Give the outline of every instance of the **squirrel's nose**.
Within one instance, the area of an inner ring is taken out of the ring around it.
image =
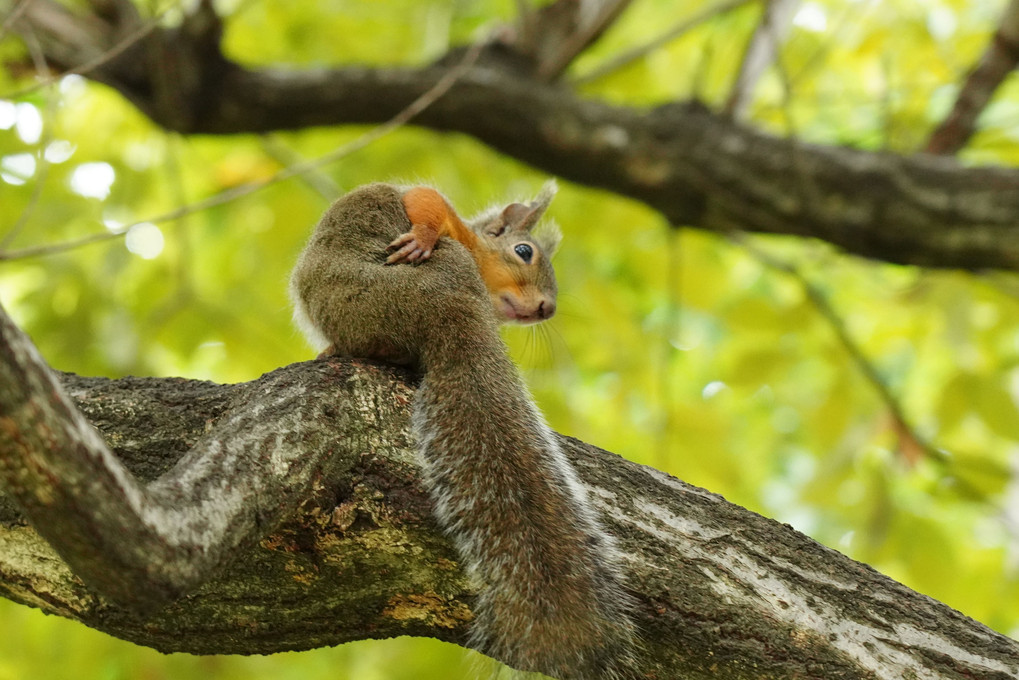
[[[540,301],[537,311],[538,318],[544,320],[550,318],[554,315],[556,309],[556,305],[554,301],[547,299]]]

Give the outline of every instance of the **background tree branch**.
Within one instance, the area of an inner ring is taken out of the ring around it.
[[[466,645],[472,594],[456,562],[456,553],[431,521],[430,503],[420,483],[408,422],[414,382],[406,372],[380,365],[335,359],[292,364],[243,385],[223,385],[183,379],[100,379],[64,374],[58,377],[76,405],[69,414],[51,406],[51,388],[26,381],[37,411],[72,420],[80,409],[125,467],[151,490],[195,471],[194,455],[209,435],[242,414],[258,417],[263,426],[231,432],[230,448],[257,446],[265,427],[275,432],[277,445],[267,455],[343,461],[323,468],[313,492],[299,504],[254,490],[247,503],[291,505],[286,522],[263,539],[261,526],[248,535],[261,540],[238,552],[220,574],[153,615],[140,614],[131,602],[113,602],[95,594],[27,524],[11,499],[0,497],[0,592],[10,599],[78,620],[116,636],[165,651],[200,653],[266,653],[398,635],[423,635]],[[1019,671],[1019,644],[813,541],[792,529],[725,502],[722,498],[571,438],[559,438],[625,556],[629,587],[639,603],[634,615],[643,635],[641,667],[644,677],[727,678],[1013,678]],[[0,458],[9,474],[29,470],[17,457],[25,453],[54,456],[63,442],[0,437]],[[30,425],[18,396],[0,390],[5,433]],[[8,372],[35,362],[22,351],[3,351],[0,362]],[[230,473],[196,483],[212,495],[232,487]],[[299,402],[310,405],[299,419],[280,413],[274,404]],[[60,533],[49,536],[57,550],[79,539]],[[104,523],[100,509],[83,506],[75,511]],[[124,488],[109,490],[115,503],[131,494]]]
[[[532,73],[540,80],[549,81],[558,79],[573,60],[598,39],[630,4],[631,0],[558,0],[550,4],[532,9],[521,3],[517,35],[507,42],[533,63]]]
[[[782,46],[786,39],[796,13],[801,3],[800,0],[768,0],[765,5],[763,15],[744,51],[739,70],[725,105],[725,113],[734,119],[742,119],[745,115],[756,86],[768,67],[772,65],[778,57]]]
[[[963,148],[976,131],[977,120],[1007,75],[1013,71],[1019,61],[1019,0],[1011,0],[1001,19],[998,30],[993,34],[986,49],[961,86],[952,109],[943,121],[933,132],[927,142],[926,151],[933,154],[953,155]]]
[[[542,82],[521,66],[511,45],[496,42],[446,94],[415,119],[417,126],[467,133],[498,150],[551,173],[637,199],[660,211],[672,223],[721,232],[736,230],[814,237],[827,241],[853,254],[894,262],[934,267],[1019,269],[1019,170],[963,166],[951,160],[919,156],[907,157],[785,140],[734,124],[700,106],[670,102],[646,111],[584,99],[564,84]],[[219,23],[205,8],[177,28],[158,28],[141,36],[137,44],[90,70],[87,76],[114,87],[160,125],[187,133],[230,134],[387,120],[435,84],[447,70],[442,66],[307,70],[250,69],[232,61],[219,51]],[[116,44],[116,24],[74,14],[50,0],[35,0],[14,24],[14,30],[34,30],[48,57],[61,68],[71,69]],[[167,64],[178,64],[187,77],[162,78]],[[443,63],[461,58],[455,51]],[[155,49],[159,58],[144,56]]]
[[[646,43],[622,52],[596,67],[571,80],[571,84],[580,85],[595,81],[632,63],[676,40],[693,29],[719,16],[751,4],[756,4],[758,0],[726,0],[705,10],[701,11],[671,27]]]

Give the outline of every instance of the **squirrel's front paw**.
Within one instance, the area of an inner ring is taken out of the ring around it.
[[[399,236],[387,246],[387,251],[393,251],[386,260],[386,264],[395,264],[403,262],[412,263],[428,259],[432,252],[435,243],[426,246],[414,232],[410,231]]]

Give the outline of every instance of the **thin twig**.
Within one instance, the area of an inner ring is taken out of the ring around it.
[[[746,46],[736,78],[733,84],[725,106],[725,113],[735,119],[742,118],[746,112],[756,86],[767,69],[775,60],[787,36],[800,0],[771,0],[766,4],[761,19]]]
[[[951,110],[929,137],[924,150],[928,153],[952,156],[964,147],[977,130],[977,121],[1010,73],[1014,71],[1019,63],[1019,0],[1011,0],[1002,17],[983,54],[966,77],[960,88],[955,102]]]
[[[49,86],[69,75],[82,75],[90,72],[113,59],[144,38],[156,28],[164,15],[179,4],[179,0],[168,4],[160,11],[156,15],[97,57],[87,62],[56,75],[47,77],[35,84],[24,89],[1,95],[1,99],[13,99],[22,97]]]
[[[794,279],[801,287],[810,302],[832,329],[837,339],[865,379],[871,385],[886,408],[903,457],[910,464],[916,463],[923,456],[939,466],[952,480],[959,495],[984,506],[999,514],[1001,510],[998,504],[989,499],[988,494],[962,476],[954,465],[956,460],[951,453],[938,448],[917,432],[910,422],[898,400],[858,343],[853,339],[842,319],[822,291],[814,284],[794,265],[770,254],[760,248],[741,232],[731,231],[726,236],[733,242],[741,246],[749,253],[765,265],[781,272]]]
[[[832,27],[827,33],[826,39],[822,41],[803,59],[799,61],[797,73],[788,72],[789,84],[794,85],[807,76],[818,63],[831,54],[835,45],[839,45],[849,25],[859,25],[873,7],[875,0],[867,0],[863,3],[847,4],[835,20],[830,22]],[[844,82],[839,90],[840,95],[846,95],[847,89]],[[862,90],[865,94],[870,91],[865,88]],[[856,105],[855,101],[852,105]]]
[[[107,241],[122,237],[134,226],[144,223],[160,223],[179,219],[190,214],[228,203],[267,187],[327,165],[365,147],[406,124],[445,94],[474,64],[488,41],[484,40],[474,44],[459,63],[443,75],[436,84],[388,121],[374,128],[356,139],[321,157],[286,168],[266,179],[231,188],[192,204],[178,208],[158,216],[134,222],[115,232],[98,233],[52,245],[31,247],[11,252],[0,252],[0,262],[54,254],[74,249],[85,245]]]
[[[594,69],[573,79],[571,84],[578,85],[587,84],[623,67],[672,41],[701,24],[717,16],[759,0],[729,0],[720,4],[702,11],[690,18],[682,22],[646,44],[626,51]]]
[[[529,50],[533,47],[532,42],[534,38],[535,22],[535,10],[531,8],[526,0],[514,0],[517,7],[518,21],[518,31],[517,40],[520,45],[522,45],[525,51]]]
[[[539,68],[539,76],[544,80],[551,80],[560,76],[579,54],[588,48],[600,35],[604,33],[629,5],[633,0],[606,0],[599,8],[598,15],[583,25],[578,26],[574,32],[566,36],[555,53],[541,64]]]
[[[789,276],[798,283],[810,302],[828,324],[858,370],[873,388],[889,413],[901,441],[906,441],[917,446],[932,460],[944,461],[945,455],[919,435],[911,425],[898,400],[860,346],[850,334],[844,322],[822,291],[795,266],[774,256],[760,248],[741,232],[729,232],[728,238],[743,248],[762,263]]]
[[[802,151],[802,137],[799,133],[792,106],[794,86],[782,55],[778,48],[778,38],[771,34],[775,49],[772,65],[781,85],[782,99],[782,111],[786,124],[786,137],[790,171],[795,172],[799,179],[796,185],[799,193],[801,214],[808,214],[814,207],[822,203],[822,193],[818,187],[816,177],[805,161]],[[773,27],[768,23],[764,28],[770,32]]]
[[[14,23],[25,10],[32,0],[19,0],[18,4],[14,6],[5,18],[0,28],[0,43],[4,40],[10,31]]]
[[[906,416],[903,408],[879,372],[850,334],[844,322],[822,291],[807,278],[797,267],[770,254],[759,248],[744,233],[735,231],[727,234],[729,239],[743,248],[762,263],[787,275],[796,280],[811,303],[832,329],[840,343],[867,382],[871,385],[886,408],[903,457],[909,464],[914,464],[923,456],[939,466],[952,480],[959,495],[993,510],[998,515],[1001,510],[999,505],[988,498],[988,494],[962,476],[954,465],[955,459],[950,453],[938,448],[917,432]]]
[[[286,144],[276,135],[263,135],[261,139],[263,151],[272,158],[284,166],[291,166],[306,162],[297,151]],[[321,171],[310,171],[301,175],[300,178],[312,189],[327,201],[331,202],[338,198],[343,192],[341,187],[330,177]]]
[[[689,98],[695,101],[701,102],[708,101],[708,81],[709,73],[715,57],[715,47],[718,36],[718,31],[710,31],[706,37],[696,57],[696,66],[688,70],[692,73],[692,79]]]
[[[786,120],[787,134],[790,141],[795,144],[800,138],[795,119],[793,115],[792,108],[794,85],[779,49],[779,38],[772,33],[773,28],[772,24],[765,24],[764,29],[772,43],[774,54],[772,61],[772,65],[781,85],[782,99],[782,110]]]

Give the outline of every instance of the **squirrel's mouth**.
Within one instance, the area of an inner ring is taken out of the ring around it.
[[[504,322],[527,323],[527,315],[519,313],[517,308],[512,299],[506,295],[501,295],[496,301],[496,308],[497,314],[501,317]]]
[[[548,318],[551,314],[542,313],[547,309],[543,301],[536,306],[531,307],[515,301],[511,296],[503,293],[495,302],[496,311],[503,321],[525,325],[538,323]]]

